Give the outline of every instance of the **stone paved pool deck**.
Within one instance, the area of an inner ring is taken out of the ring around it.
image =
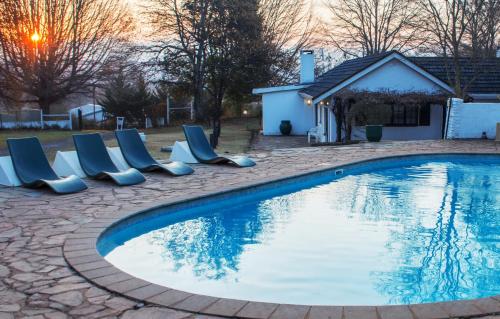
[[[117,187],[108,182],[87,181],[90,190],[76,194],[61,196],[54,195],[47,190],[30,190],[22,188],[0,188],[0,319],[23,318],[43,319],[78,318],[218,318],[207,314],[253,318],[313,319],[317,318],[360,319],[408,318],[412,319],[468,317],[499,318],[500,310],[500,296],[471,301],[402,306],[362,307],[316,307],[257,303],[214,298],[179,292],[150,284],[139,279],[134,279],[87,252],[94,250],[95,238],[105,226],[128,212],[136,211],[158,203],[199,196],[279,178],[377,157],[425,153],[500,153],[500,145],[490,141],[423,141],[364,144],[341,147],[322,147],[253,151],[249,155],[257,161],[257,167],[241,169],[224,166],[195,165],[196,173],[190,176],[175,178],[160,174],[146,174],[147,180],[144,184],[130,187]],[[137,309],[139,300],[145,300],[144,307]],[[68,260],[85,276],[81,275],[68,264]],[[93,282],[110,289],[119,293],[100,288]]]

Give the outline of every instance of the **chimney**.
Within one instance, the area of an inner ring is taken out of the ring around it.
[[[302,50],[301,52],[300,63],[300,82],[301,84],[310,83],[314,82],[315,78],[314,71],[315,67],[314,52],[313,50]]]

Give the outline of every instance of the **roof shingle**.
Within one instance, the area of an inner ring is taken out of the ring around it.
[[[401,54],[396,51],[390,51],[385,53],[359,58],[348,60],[319,76],[313,84],[300,91],[303,93],[316,98],[370,66],[377,62],[394,53]],[[484,94],[491,93],[500,93],[500,58],[494,58],[482,60],[473,67],[471,66],[470,59],[461,58],[462,76],[462,81],[466,86],[467,92]],[[454,72],[451,72],[451,63],[446,63],[446,58],[440,57],[405,57],[410,61],[444,82],[453,86],[451,81],[454,77]]]

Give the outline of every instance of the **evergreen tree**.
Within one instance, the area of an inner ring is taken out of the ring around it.
[[[158,99],[155,95],[151,93],[145,80],[143,75],[139,74],[135,80],[127,81],[128,76],[123,70],[119,70],[116,75],[110,80],[105,89],[104,97],[98,101],[105,108],[106,112],[115,117],[122,116],[126,118],[127,123],[133,123],[140,126],[144,126],[146,116],[151,116],[153,106],[158,103]]]

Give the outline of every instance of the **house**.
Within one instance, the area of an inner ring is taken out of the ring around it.
[[[338,133],[344,137],[348,134],[354,139],[365,139],[364,128],[366,124],[384,124],[383,140],[396,140],[439,139],[443,137],[446,124],[446,106],[448,98],[455,96],[455,91],[448,79],[454,78],[449,61],[441,57],[408,57],[395,51],[345,61],[317,78],[314,75],[314,51],[304,50],[301,54],[300,84],[254,89],[252,93],[262,95],[263,111],[263,135],[280,135],[279,126],[282,120],[291,120],[293,135],[305,135],[312,128],[321,124],[323,132],[322,142],[336,141]],[[474,67],[464,61],[461,71],[461,78],[470,99],[476,102],[500,102],[500,58],[493,58],[482,61]],[[346,114],[351,114],[349,128],[338,119]],[[343,125],[341,130],[336,129],[338,124]]]
[[[97,104],[86,104],[77,107],[71,108],[69,111],[72,117],[76,118],[78,117],[78,113],[79,109],[82,113],[82,116],[83,120],[101,122],[105,120],[105,114],[104,110],[102,106]]]

